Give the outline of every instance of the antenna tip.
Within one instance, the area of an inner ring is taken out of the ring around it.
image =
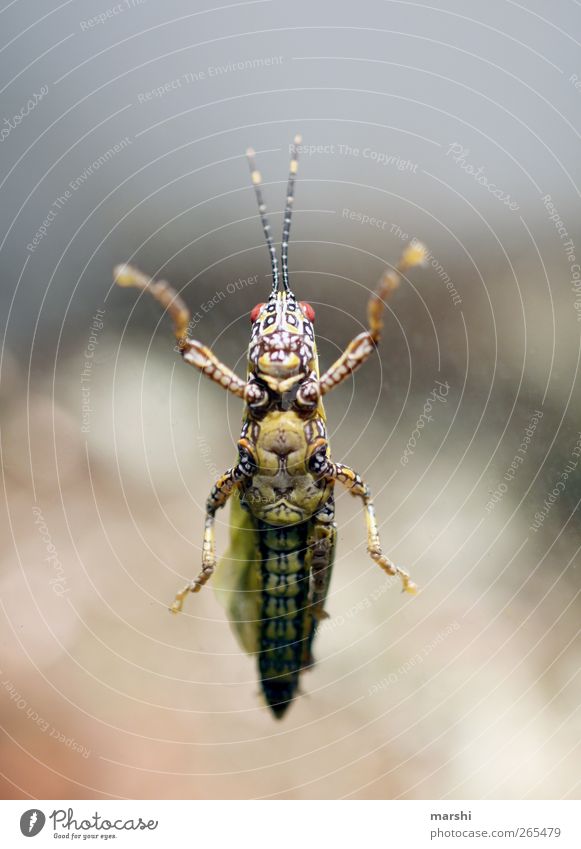
[[[248,147],[246,151],[246,156],[249,158],[253,158],[255,155],[255,151],[252,147]]]
[[[296,134],[294,138],[294,144],[296,145],[300,145],[302,142],[302,135],[300,134]]]
[[[254,169],[251,173],[251,178],[252,184],[256,186],[261,184],[261,175],[259,171]]]

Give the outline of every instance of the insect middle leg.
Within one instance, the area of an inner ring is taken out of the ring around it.
[[[417,593],[417,586],[411,579],[408,573],[397,566],[383,553],[380,540],[374,506],[369,487],[364,482],[358,473],[351,468],[342,464],[329,462],[329,470],[325,476],[342,484],[355,496],[361,498],[364,506],[367,526],[367,550],[372,559],[389,575],[398,575],[401,580],[404,591],[413,594]]]
[[[216,511],[225,505],[240,479],[239,467],[234,467],[221,476],[212,489],[206,503],[206,511],[202,552],[202,569],[196,578],[191,581],[177,594],[170,608],[170,612],[177,613],[182,610],[184,601],[189,592],[196,593],[204,586],[213,574],[216,564],[215,541],[215,529],[214,524]]]
[[[417,242],[412,242],[404,251],[395,269],[386,269],[369,300],[367,309],[368,329],[357,335],[349,344],[341,355],[321,377],[319,383],[321,395],[325,394],[340,384],[369,358],[380,339],[383,328],[383,315],[385,307],[385,302],[398,287],[403,274],[411,268],[424,262],[426,254],[424,246]]]
[[[178,348],[185,362],[195,367],[212,380],[239,397],[244,397],[246,383],[227,366],[218,359],[208,347],[199,342],[188,337],[188,331],[191,315],[187,306],[170,284],[163,280],[154,280],[131,265],[123,264],[114,268],[114,280],[119,286],[136,288],[148,291],[168,312],[173,322]]]

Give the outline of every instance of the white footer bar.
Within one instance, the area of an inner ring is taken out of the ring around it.
[[[313,801],[175,801],[171,800],[111,801],[0,801],[0,844],[10,847],[25,844],[29,846],[87,844],[101,846],[105,843],[119,847],[149,846],[214,848],[247,849],[308,849],[315,846],[331,849],[422,849],[426,847],[458,847],[479,846],[499,849],[506,846],[566,849],[581,849],[581,803],[574,801]]]

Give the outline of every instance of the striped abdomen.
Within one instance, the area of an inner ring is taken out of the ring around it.
[[[307,532],[307,523],[277,529],[262,523],[260,530],[262,582],[262,601],[259,652],[259,666],[262,688],[266,699],[275,716],[280,719],[293,700],[298,684],[300,670],[310,662],[310,646],[313,626],[312,617],[308,609],[309,591],[309,576],[305,566],[305,551]]]

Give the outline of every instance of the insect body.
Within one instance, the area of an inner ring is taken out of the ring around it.
[[[386,270],[368,304],[368,329],[355,337],[335,363],[320,376],[314,331],[314,311],[308,303],[297,300],[289,284],[288,247],[300,136],[296,138],[291,161],[282,236],[281,272],[262,196],[261,181],[252,150],[247,153],[271,261],[272,287],[268,300],[252,309],[247,378],[243,381],[201,343],[188,337],[190,314],[181,297],[164,281],[154,281],[131,266],[121,265],[114,270],[117,284],[147,290],[169,311],[182,358],[246,403],[236,463],[217,480],[207,500],[201,572],[176,595],[171,611],[180,612],[186,595],[198,592],[216,569],[214,529],[215,513],[231,499],[231,541],[229,550],[218,566],[220,593],[242,648],[257,657],[263,693],[276,718],[282,716],[294,698],[301,670],[313,664],[311,649],[318,621],[327,616],[324,606],[333,565],[336,537],[333,488],[338,482],[361,500],[366,516],[368,553],[387,574],[400,576],[404,590],[413,594],[416,588],[410,577],[382,552],[370,489],[353,469],[331,460],[322,397],[345,379],[369,358],[380,338],[385,299],[398,287],[402,273],[424,261],[425,249],[416,241],[406,248],[396,268]]]

